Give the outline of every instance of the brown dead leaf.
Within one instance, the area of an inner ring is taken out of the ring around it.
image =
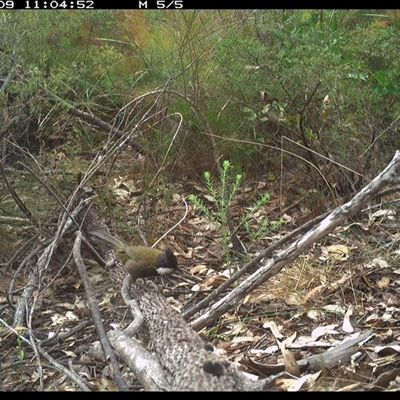
[[[380,258],[374,258],[371,263],[366,266],[368,268],[380,268],[384,269],[389,267],[389,266],[388,262]]]
[[[275,322],[273,321],[269,321],[263,324],[263,328],[269,328],[276,339],[281,339],[284,337],[280,332]]]
[[[199,285],[201,290],[207,290],[211,288],[216,288],[218,287],[228,279],[225,275],[220,274],[218,275],[210,275],[205,278],[203,282]]]
[[[208,269],[208,266],[204,264],[197,264],[197,265],[191,268],[190,270],[190,274],[194,275],[198,273],[202,273],[204,271]]]
[[[254,291],[246,296],[243,301],[242,304],[259,304],[274,300],[277,296],[275,294],[271,293],[265,293],[265,291]]]
[[[76,283],[72,285],[77,291],[80,287],[82,283],[83,282],[77,281]]]
[[[300,379],[292,380],[292,384],[291,384],[285,389],[289,392],[295,392],[299,391],[305,384],[308,388],[313,387],[315,383],[320,376],[322,372],[323,371],[319,371],[313,374],[309,374],[302,377]]]
[[[292,353],[287,349],[283,346],[280,347],[284,361],[285,365],[285,372],[297,377],[300,376],[300,369]]]
[[[340,245],[333,245],[325,247],[323,245],[321,248],[322,254],[319,258],[324,261],[331,259],[341,261],[348,259],[350,253],[350,249],[347,246],[338,244]]]
[[[321,285],[314,288],[309,292],[304,297],[302,300],[302,304],[304,304],[308,301],[313,298],[319,297],[326,287],[326,285]]]
[[[238,336],[232,339],[232,343],[239,343],[248,342],[252,342],[254,341],[254,337],[250,336]]]
[[[390,278],[387,276],[383,276],[385,277],[382,277],[379,281],[377,285],[380,289],[383,289],[388,287],[390,283]]]
[[[296,331],[295,333],[281,342],[277,339],[277,343],[281,351],[284,360],[285,366],[285,371],[290,374],[297,377],[300,376],[300,368],[297,363],[295,359],[293,354],[286,348],[286,346],[292,344],[296,336]]]

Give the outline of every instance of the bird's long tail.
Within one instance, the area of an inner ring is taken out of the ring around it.
[[[114,248],[116,247],[120,247],[124,248],[125,246],[125,242],[120,239],[113,236],[105,232],[101,231],[90,231],[89,234],[96,241]]]

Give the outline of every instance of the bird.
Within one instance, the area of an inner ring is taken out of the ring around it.
[[[127,272],[131,275],[133,279],[167,275],[173,272],[181,272],[178,266],[177,258],[173,253],[171,249],[167,247],[164,251],[144,246],[129,245],[124,241],[105,232],[95,230],[88,233],[94,240],[107,246],[114,250],[118,259],[124,266]]]

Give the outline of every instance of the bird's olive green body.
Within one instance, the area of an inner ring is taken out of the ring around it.
[[[88,233],[93,239],[110,247],[115,251],[117,257],[124,265],[127,271],[132,277],[134,279],[170,274],[175,271],[179,271],[176,258],[172,251],[168,248],[163,251],[142,246],[129,245],[120,239],[101,231],[92,231]]]

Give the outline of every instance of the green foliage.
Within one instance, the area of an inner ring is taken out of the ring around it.
[[[21,365],[23,363],[25,356],[24,350],[23,350],[22,346],[22,342],[20,334],[20,330],[19,332],[18,330],[17,343],[19,350],[18,358]]]
[[[23,365],[25,358],[25,353],[22,346],[21,332],[18,328],[17,333],[17,337],[18,355],[18,359],[20,367],[20,372],[21,386],[22,388],[23,382]]]
[[[298,115],[302,109],[303,133],[318,152],[340,154],[341,159],[348,167],[360,169],[360,164],[356,162],[357,156],[365,150],[364,143],[372,143],[374,134],[392,123],[399,106],[396,99],[390,101],[397,105],[392,113],[387,111],[387,96],[398,96],[399,64],[395,44],[398,40],[398,30],[377,26],[374,22],[381,17],[366,16],[366,12],[360,13],[341,10],[314,10],[280,12],[268,10],[255,12],[252,27],[250,21],[242,31],[229,32],[218,44],[218,58],[223,74],[214,76],[220,81],[218,88],[229,88],[225,96],[230,98],[229,108],[236,117],[243,113],[246,119],[241,119],[234,130],[230,125],[224,128],[231,136],[268,143],[277,143],[276,133],[282,134],[297,141],[299,132]],[[327,122],[322,119],[323,100],[328,93],[331,100]],[[366,115],[374,127],[362,125]],[[258,92],[263,92],[264,102],[256,101]],[[356,140],[357,145],[348,146],[349,137]],[[366,136],[366,130],[371,133],[371,137]],[[230,112],[226,106],[224,113]],[[270,114],[275,108],[275,116]]]
[[[231,262],[230,255],[230,247],[232,234],[237,232],[240,227],[244,227],[250,240],[250,247],[246,250],[249,250],[254,241],[262,235],[270,232],[282,224],[282,220],[272,225],[265,219],[255,229],[250,222],[251,216],[270,200],[269,194],[265,193],[256,200],[240,218],[238,223],[233,227],[233,231],[229,230],[230,214],[230,208],[235,195],[239,189],[243,176],[239,173],[233,173],[233,165],[227,160],[223,161],[218,187],[215,185],[208,171],[204,172],[205,184],[209,194],[208,198],[212,201],[214,208],[209,207],[196,195],[190,194],[188,198],[213,224],[221,235],[222,241],[222,245],[225,255],[225,261],[228,266]]]
[[[249,238],[249,245],[246,251],[250,251],[254,243],[261,238],[269,234],[279,228],[283,223],[283,219],[279,219],[279,220],[272,223],[267,219],[263,217],[262,221],[256,224],[256,228],[254,228],[255,223],[251,223],[251,219],[256,212],[264,205],[270,201],[270,196],[267,192],[255,200],[253,204],[249,208],[246,213],[243,214],[238,224],[238,228],[242,226],[244,227],[248,238]]]
[[[374,154],[375,161],[393,149],[399,138],[396,124],[391,125],[399,110],[400,61],[397,56],[400,20],[398,11],[348,10],[222,10],[215,12],[204,10],[184,10],[180,12],[151,10],[142,12],[102,10],[84,12],[48,10],[4,12],[0,24],[2,32],[1,71],[4,76],[13,70],[13,76],[6,89],[13,99],[12,109],[8,110],[4,94],[0,99],[6,117],[22,112],[39,116],[42,141],[51,135],[54,126],[62,125],[64,139],[73,137],[82,142],[76,148],[87,149],[96,141],[78,133],[82,128],[75,118],[57,120],[61,108],[54,108],[54,100],[45,94],[47,90],[108,122],[122,121],[128,129],[135,126],[137,115],[148,110],[148,104],[137,110],[124,109],[124,116],[117,113],[136,95],[161,86],[179,93],[191,100],[190,104],[181,97],[167,93],[157,102],[170,113],[179,112],[183,117],[181,146],[175,146],[173,156],[186,157],[188,166],[194,149],[209,147],[203,133],[216,133],[217,151],[248,172],[260,167],[260,161],[267,159],[279,169],[279,150],[267,149],[265,145],[280,148],[282,135],[296,142],[307,140],[312,150],[325,154],[337,154],[337,161],[358,170],[363,166],[355,160],[368,148],[383,154]],[[172,131],[177,122],[166,117],[142,142],[152,149],[170,142],[163,135]],[[208,170],[211,157],[199,158],[196,167],[201,171]],[[330,101],[328,117],[322,117],[323,99],[329,94]],[[376,150],[369,145],[376,142],[376,133],[388,128],[380,138]],[[237,139],[251,143],[237,145]],[[298,147],[287,149],[297,154]]]
[[[229,161],[225,160],[222,164],[219,186],[216,187],[208,171],[204,172],[205,183],[211,199],[215,206],[215,210],[206,206],[206,204],[194,194],[190,194],[188,198],[215,226],[221,235],[222,241],[222,246],[224,250],[226,262],[229,266],[230,262],[230,239],[231,235],[228,224],[230,216],[229,211],[232,200],[239,187],[240,182],[242,178],[242,174],[237,174],[233,177],[231,173],[230,174],[232,167]]]
[[[51,93],[83,110],[88,111],[99,118],[110,123],[110,119],[125,102],[126,96],[130,96],[133,83],[132,76],[132,58],[126,54],[120,43],[111,42],[112,36],[122,32],[117,29],[123,11],[101,10],[84,12],[64,11],[23,10],[4,14],[1,23],[2,31],[7,40],[3,41],[0,56],[4,67],[3,76],[15,70],[6,88],[7,97],[1,99],[5,114],[18,115],[20,125],[28,125],[21,117],[24,113],[27,119],[34,116],[40,119],[40,131],[36,133],[44,145],[67,144],[66,152],[72,149],[72,155],[88,149],[92,150],[98,137],[91,137],[87,125],[82,126],[78,118],[62,118],[65,105],[54,100]],[[12,126],[11,131],[21,131],[20,126]],[[46,139],[56,136],[60,139],[55,142]],[[12,98],[12,104],[3,103]]]
[[[390,94],[394,96],[398,96],[399,94],[399,90],[397,85],[396,82],[391,79],[389,79],[383,71],[377,71],[374,75],[377,81],[376,83],[372,85],[372,89],[375,93],[379,95]]]

